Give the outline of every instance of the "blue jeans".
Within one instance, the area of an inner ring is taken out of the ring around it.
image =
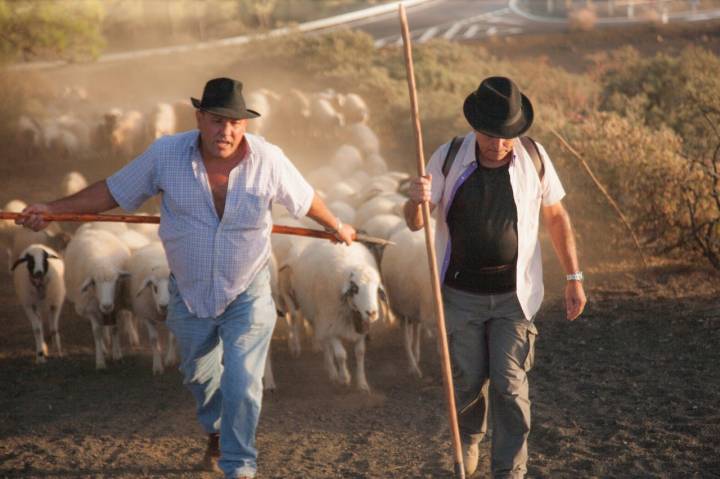
[[[247,289],[236,298],[220,316],[212,318],[200,318],[189,312],[182,299],[172,276],[169,286],[170,296],[167,324],[177,339],[181,360],[180,369],[184,377],[184,383],[196,400],[198,420],[207,433],[220,433],[221,457],[218,464],[228,479],[242,476],[255,477],[257,452],[255,445],[255,435],[261,409],[263,372],[276,317],[276,309],[271,296],[269,270],[265,267],[256,277]]]

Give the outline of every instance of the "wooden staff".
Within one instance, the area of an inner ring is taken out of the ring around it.
[[[459,430],[457,419],[449,351],[440,286],[439,276],[437,268],[434,240],[430,228],[430,210],[428,201],[421,204],[424,223],[424,227],[433,291],[438,333],[441,349],[442,372],[455,455],[455,476],[461,479],[465,478]],[[417,154],[417,168],[420,176],[425,176],[425,162],[423,150],[423,145],[412,56],[411,43],[404,4],[400,3],[399,12],[403,41],[412,116],[414,126]]]
[[[160,223],[160,216],[128,215],[112,215],[90,214],[59,213],[55,214],[45,214],[41,217],[46,221],[84,222],[112,222],[135,223],[145,223],[156,224]],[[280,225],[273,225],[272,233],[303,236],[330,240],[335,239],[335,234],[320,230],[290,226]],[[360,242],[384,246],[396,244],[393,242],[361,234],[356,234],[354,239]],[[20,213],[0,212],[0,220],[14,220],[23,215]]]

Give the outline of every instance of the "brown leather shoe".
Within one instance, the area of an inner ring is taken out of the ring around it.
[[[218,461],[220,457],[220,452],[219,441],[220,437],[219,433],[208,434],[208,441],[206,450],[201,464],[201,468],[206,471],[213,472],[222,472],[218,465]]]

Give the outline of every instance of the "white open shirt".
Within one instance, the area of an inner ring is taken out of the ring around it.
[[[541,252],[538,234],[540,205],[547,206],[557,203],[566,195],[553,164],[542,145],[536,143],[544,165],[544,176],[542,184],[532,159],[525,150],[520,140],[516,138],[513,142],[512,158],[509,165],[509,176],[517,212],[518,252],[516,274],[516,293],[526,319],[531,320],[540,308],[544,293]],[[427,166],[427,173],[432,175],[431,203],[435,205],[436,228],[435,239],[436,254],[441,281],[444,280],[451,254],[447,216],[455,194],[460,186],[478,166],[475,160],[475,146],[476,138],[473,131],[466,135],[448,174],[446,179],[441,170],[450,145],[449,141],[434,152]]]

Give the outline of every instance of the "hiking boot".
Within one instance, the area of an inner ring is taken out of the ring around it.
[[[222,472],[218,465],[218,461],[220,457],[220,452],[219,441],[220,437],[219,433],[208,434],[208,441],[206,450],[201,464],[201,468],[206,471],[213,472]]]
[[[479,455],[479,447],[477,443],[471,444],[467,444],[463,442],[462,445],[462,450],[463,462],[466,476],[471,476],[476,470],[478,465]]]

